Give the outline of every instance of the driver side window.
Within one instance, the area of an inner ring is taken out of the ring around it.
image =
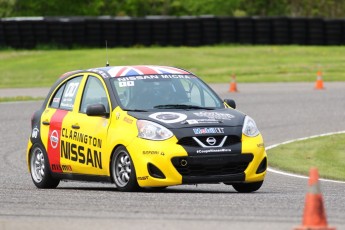
[[[98,78],[91,76],[89,76],[84,90],[81,104],[80,108],[80,112],[82,113],[86,113],[86,110],[89,105],[98,104],[102,104],[106,107],[106,112],[109,112],[109,104],[107,95],[102,83]]]

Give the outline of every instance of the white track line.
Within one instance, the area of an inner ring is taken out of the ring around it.
[[[340,131],[338,132],[334,132],[317,135],[312,136],[308,137],[300,138],[292,140],[291,140],[277,144],[266,147],[266,150],[269,150],[278,147],[278,146],[287,144],[299,141],[306,140],[319,137],[334,135],[339,134],[344,134],[345,132],[345,131]],[[299,175],[291,173],[284,172],[279,170],[273,169],[269,167],[268,170],[270,172],[283,175],[297,178],[308,179],[308,177],[307,176]],[[336,183],[345,184],[345,181],[341,181],[325,179],[319,179],[322,181]]]

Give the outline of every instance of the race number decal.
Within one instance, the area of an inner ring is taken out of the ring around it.
[[[72,83],[68,84],[68,88],[67,88],[64,96],[67,97],[74,97],[75,94],[78,88],[79,84],[79,82],[74,82],[76,83]]]

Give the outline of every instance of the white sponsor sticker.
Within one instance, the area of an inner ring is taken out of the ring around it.
[[[223,120],[230,120],[236,116],[226,113],[211,112],[207,112],[203,111],[202,112],[194,113],[196,116],[201,117],[206,117],[210,119]]]
[[[134,86],[134,81],[121,81],[123,82],[119,82],[119,87],[130,87]]]
[[[53,148],[55,149],[58,145],[59,140],[58,133],[56,130],[53,130],[50,137],[50,141],[52,148]]]
[[[36,126],[32,131],[32,138],[37,138],[38,136],[39,130]]]
[[[219,134],[224,133],[224,128],[194,128],[193,131],[196,134]]]
[[[233,151],[231,149],[227,149],[223,148],[224,149],[214,149],[198,150],[195,152],[200,153],[202,154],[205,153],[218,153],[229,152]]]
[[[64,97],[74,97],[75,94],[78,88],[79,84],[79,82],[74,82],[76,83],[70,83],[68,86],[64,95]]]
[[[183,121],[188,117],[184,114],[171,112],[159,112],[149,115],[149,117],[162,122],[167,123],[175,123]]]
[[[196,124],[209,124],[216,123],[220,123],[219,120],[211,119],[192,119],[190,120],[186,120],[186,124],[187,123],[191,125]]]

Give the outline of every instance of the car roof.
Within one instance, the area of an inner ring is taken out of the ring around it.
[[[123,77],[134,76],[147,75],[168,74],[175,74],[182,75],[191,74],[193,73],[187,71],[180,68],[168,66],[148,65],[134,65],[132,66],[112,66],[95,68],[89,69],[89,71],[93,71],[98,73],[105,78],[106,77]],[[105,75],[100,73],[104,72],[107,74]]]

